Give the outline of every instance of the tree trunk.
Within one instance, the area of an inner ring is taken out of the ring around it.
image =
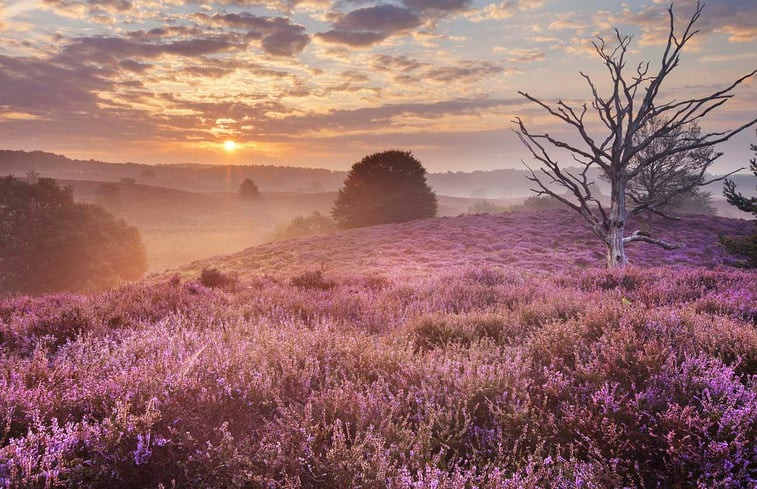
[[[624,247],[624,233],[626,213],[625,206],[625,189],[626,185],[625,176],[621,174],[611,176],[611,203],[606,241],[607,249],[607,262],[608,268],[622,268],[626,266],[627,262]]]

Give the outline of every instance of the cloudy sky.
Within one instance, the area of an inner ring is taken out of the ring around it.
[[[500,0],[376,0],[0,0],[0,148],[53,151],[77,158],[154,163],[196,162],[245,164],[268,163],[346,169],[364,154],[393,147],[413,150],[430,171],[518,168],[526,155],[511,129],[513,116],[521,115],[530,127],[558,134],[565,131],[517,94],[518,89],[546,99],[582,103],[589,93],[579,69],[601,80],[608,77],[589,44],[595,34],[607,36],[615,26],[634,37],[632,59],[659,62],[667,25],[666,0]],[[661,97],[668,99],[712,91],[757,67],[757,0],[710,0],[699,24],[700,30]],[[757,111],[757,83],[749,82],[736,91],[736,99],[706,121],[704,129],[723,129],[752,119]],[[725,153],[716,170],[726,170],[745,165],[756,132],[750,130],[718,149]],[[682,23],[692,13],[694,1],[679,0],[674,7]],[[224,149],[227,140],[237,143],[234,152]]]

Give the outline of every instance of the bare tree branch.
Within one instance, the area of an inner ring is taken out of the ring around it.
[[[667,250],[672,250],[681,248],[686,246],[682,243],[677,244],[653,238],[647,234],[637,230],[629,236],[624,238],[623,241],[624,244],[640,241],[656,245],[661,247]]]

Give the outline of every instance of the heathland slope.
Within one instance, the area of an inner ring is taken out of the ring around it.
[[[727,267],[716,236],[749,231],[745,221],[695,217],[682,222],[650,224],[654,232],[690,245],[672,254],[641,246],[630,251],[636,266],[620,273],[589,266],[602,261],[602,250],[571,213],[561,211],[436,219],[341,232],[333,235],[260,246],[231,256],[200,262],[175,274],[90,296],[62,295],[0,299],[0,487],[161,488],[313,488],[464,489],[753,487],[757,478],[757,274]],[[233,277],[198,271],[209,264],[240,275]]]
[[[574,211],[566,210],[542,211],[525,211],[438,218],[349,230],[326,235],[262,245],[232,255],[195,262],[180,269],[183,274],[195,274],[206,267],[215,267],[249,277],[265,274],[296,273],[320,268],[330,273],[385,272],[390,269],[394,275],[433,275],[441,271],[470,266],[508,266],[523,270],[547,272],[567,269],[603,266],[605,257],[603,246]],[[628,228],[649,231],[655,236],[686,246],[674,251],[666,251],[649,244],[636,243],[628,247],[630,262],[636,266],[681,265],[714,266],[732,264],[733,260],[719,243],[719,236],[743,236],[750,232],[752,224],[747,221],[710,216],[686,216],[676,221],[657,219],[631,221]]]

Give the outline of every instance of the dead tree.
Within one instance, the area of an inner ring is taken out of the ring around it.
[[[668,8],[669,20],[669,33],[659,69],[650,73],[650,62],[640,63],[630,77],[625,73],[626,55],[632,38],[615,30],[616,47],[612,48],[599,36],[593,43],[596,52],[609,72],[611,84],[609,95],[603,96],[589,76],[581,72],[591,91],[592,99],[577,109],[559,99],[556,105],[550,105],[524,92],[519,93],[577,132],[580,143],[576,144],[542,133],[535,133],[528,130],[520,117],[515,118],[516,133],[541,166],[539,175],[532,169],[529,178],[538,188],[532,190],[538,194],[550,195],[581,214],[591,229],[606,244],[608,268],[624,267],[627,263],[624,246],[641,240],[670,250],[683,246],[660,240],[638,230],[625,236],[626,218],[657,207],[662,203],[654,199],[643,200],[626,205],[628,196],[628,183],[657,162],[689,152],[711,147],[728,139],[757,122],[753,119],[736,128],[718,132],[710,132],[693,137],[681,129],[699,121],[733,97],[735,88],[756,74],[757,70],[743,76],[724,88],[706,96],[658,103],[657,99],[666,78],[678,65],[685,46],[697,32],[694,27],[705,5],[697,4],[696,10],[681,33],[676,32],[672,6]],[[590,171],[598,168],[610,184],[611,190],[609,209],[591,190]],[[561,164],[548,152],[555,150],[568,152],[579,169],[572,170]],[[601,124],[603,134],[598,136],[591,133],[587,116],[589,105]],[[663,139],[677,135],[676,144],[667,144],[658,152],[648,152],[648,148]],[[695,182],[686,182],[688,190],[710,183],[702,170]],[[640,137],[642,129],[655,119],[665,121],[648,134]],[[712,161],[720,155],[714,154]]]

